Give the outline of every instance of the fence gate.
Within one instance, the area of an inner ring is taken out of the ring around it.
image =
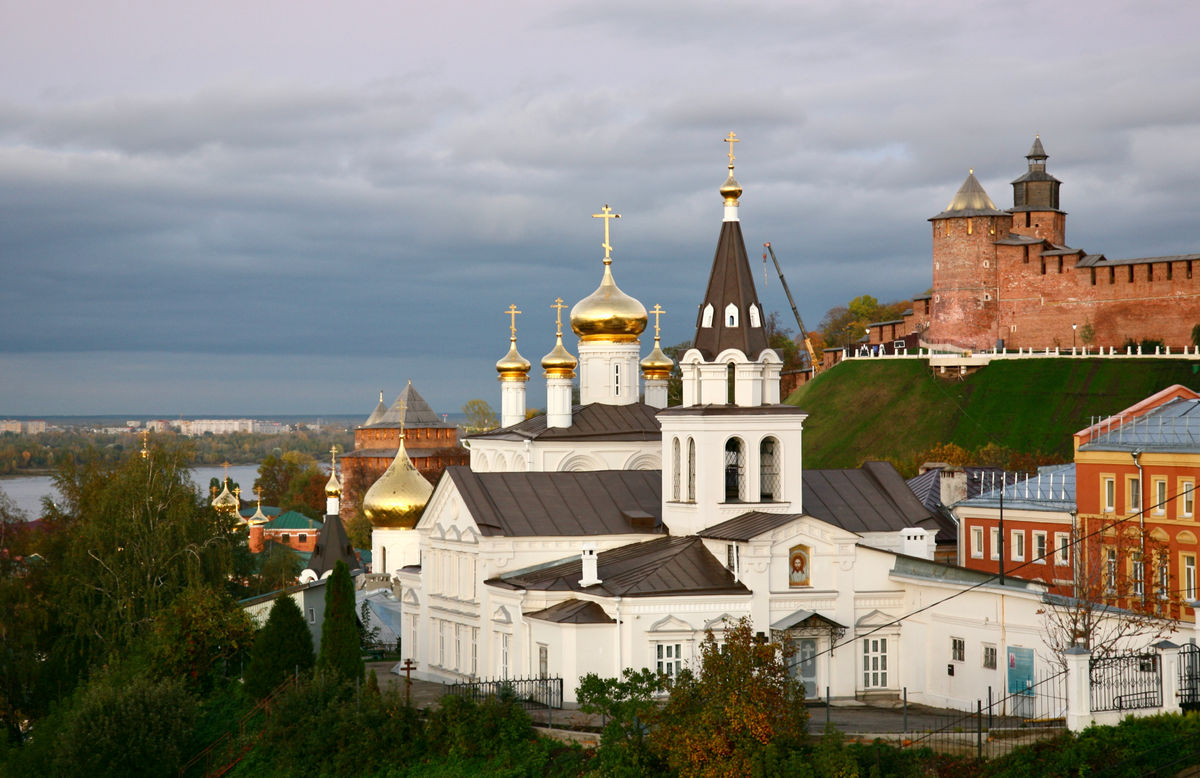
[[[1163,698],[1161,676],[1161,666],[1158,655],[1137,652],[1099,657],[1093,657],[1090,661],[1090,686],[1091,708],[1093,712],[1154,708],[1161,707]]]
[[[1193,644],[1184,644],[1179,651],[1178,686],[1181,706],[1186,710],[1200,710],[1200,646]]]

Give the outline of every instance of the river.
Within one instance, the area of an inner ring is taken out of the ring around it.
[[[40,512],[42,498],[46,496],[57,497],[50,475],[40,475],[38,476],[20,476],[9,478],[0,478],[0,490],[7,494],[29,518],[36,518]],[[229,474],[233,481],[241,485],[243,499],[251,499],[253,484],[257,477],[258,465],[234,465],[229,468]],[[225,472],[222,466],[196,466],[192,470],[192,481],[206,494],[209,481],[214,477],[221,478]]]

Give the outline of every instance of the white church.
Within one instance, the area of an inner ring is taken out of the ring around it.
[[[547,414],[525,419],[530,363],[517,351],[516,306],[510,307],[511,346],[498,365],[502,412],[501,428],[468,438],[471,466],[449,468],[434,489],[411,467],[402,442],[395,461],[364,499],[364,510],[375,523],[372,554],[376,573],[387,574],[403,608],[403,653],[417,665],[413,677],[443,681],[523,676],[562,676],[568,702],[584,673],[618,676],[623,668],[653,668],[670,675],[696,661],[706,629],[718,636],[732,621],[749,616],[756,632],[791,642],[797,650],[795,669],[810,695],[837,699],[897,697],[904,688],[913,702],[970,709],[989,687],[1002,697],[1012,682],[1009,667],[1045,664],[1051,656],[1041,640],[1041,585],[1011,578],[1001,587],[982,574],[932,561],[940,519],[921,504],[891,465],[871,462],[856,470],[803,470],[804,411],[780,402],[780,358],[769,346],[739,221],[740,195],[730,150],[728,177],[720,189],[724,215],[691,349],[681,357],[682,404],[667,408],[667,378],[674,365],[660,348],[656,315],[654,345],[643,359],[641,338],[650,321],[644,304],[621,291],[614,280],[609,226],[615,215],[605,205],[603,274],[599,287],[569,311],[578,358],[563,344],[560,298],[558,342],[543,359]],[[411,520],[375,521],[399,505]],[[577,377],[580,403],[571,404]]]

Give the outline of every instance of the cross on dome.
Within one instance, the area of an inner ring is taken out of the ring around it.
[[[661,306],[660,304],[656,303],[653,309],[648,312],[655,316],[655,338],[658,339],[660,334],[660,316],[667,312]]]
[[[556,316],[557,336],[562,336],[561,317],[562,310],[567,307],[563,302],[562,297],[557,297],[554,303],[550,306],[552,309],[556,309]]]
[[[510,339],[515,342],[516,338],[515,316],[524,313],[516,308],[515,304],[511,304],[507,310],[506,313],[510,315]],[[401,407],[403,408],[403,403]]]
[[[602,246],[605,250],[604,264],[611,264],[611,253],[612,247],[610,241],[610,220],[622,218],[620,214],[613,213],[609,205],[605,204],[602,209],[602,213],[596,214],[592,214],[592,218],[599,218],[604,219],[604,242]]]
[[[729,169],[733,169],[733,163],[735,159],[733,148],[734,143],[740,142],[740,139],[737,139],[735,134],[732,130],[724,140],[729,144],[728,159],[729,157]]]

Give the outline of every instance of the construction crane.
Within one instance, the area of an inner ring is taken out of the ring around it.
[[[809,357],[813,378],[818,374],[819,362],[807,331],[803,323],[796,304],[788,286],[786,279],[770,242],[763,243],[765,251],[762,258],[765,266],[768,251],[778,273],[784,291],[788,299]]]

